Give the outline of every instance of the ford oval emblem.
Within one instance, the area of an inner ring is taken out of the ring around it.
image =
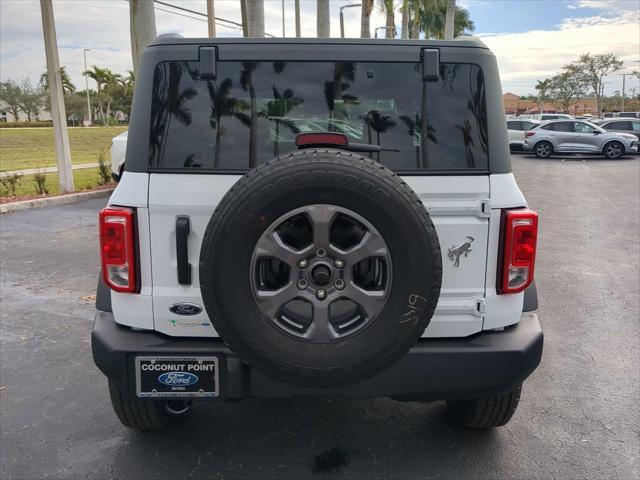
[[[170,306],[169,309],[173,314],[179,315],[190,316],[199,314],[203,311],[202,307],[195,304],[187,303],[177,303]]]
[[[195,374],[184,372],[168,372],[162,374],[158,377],[158,381],[163,384],[169,386],[188,386],[196,384],[198,382],[198,378]]]

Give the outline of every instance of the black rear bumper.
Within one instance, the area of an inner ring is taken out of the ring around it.
[[[487,332],[460,339],[425,339],[420,341],[399,361],[388,369],[369,379],[343,387],[315,389],[298,387],[278,382],[245,364],[218,339],[175,338],[156,333],[136,331],[117,325],[111,312],[97,311],[92,336],[92,349],[95,363],[106,376],[120,384],[125,394],[135,395],[134,357],[139,354],[176,355],[188,356],[216,354],[222,356],[220,378],[221,398],[238,399],[249,397],[285,398],[300,395],[340,395],[355,398],[364,398],[393,396],[436,400],[443,399],[477,398],[508,390],[522,383],[540,363],[543,344],[543,336],[537,314],[524,312],[519,324],[499,332]]]

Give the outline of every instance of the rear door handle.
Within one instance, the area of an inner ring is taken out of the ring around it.
[[[178,216],[176,219],[176,251],[177,261],[178,283],[182,285],[191,285],[191,266],[188,260],[188,240],[190,233],[190,219],[186,216]]]

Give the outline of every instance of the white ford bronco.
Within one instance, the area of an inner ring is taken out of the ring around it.
[[[98,287],[92,343],[94,361],[107,378],[113,406],[123,425],[143,430],[162,428],[186,415],[193,403],[260,397],[283,398],[306,395],[337,395],[360,398],[388,396],[403,401],[446,400],[451,418],[467,427],[486,428],[507,424],[518,404],[522,383],[540,363],[543,341],[533,280],[538,216],[528,206],[511,172],[506,125],[496,58],[480,41],[470,38],[450,41],[271,39],[192,39],[159,37],[143,54],[135,92],[123,176],[99,218],[102,275]]]

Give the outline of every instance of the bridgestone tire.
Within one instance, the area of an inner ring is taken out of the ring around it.
[[[521,393],[521,385],[513,390],[490,397],[481,399],[450,401],[447,404],[449,416],[457,423],[465,427],[470,428],[484,429],[503,426],[509,422],[516,410],[518,405]]]
[[[420,199],[398,176],[383,166],[363,156],[344,151],[308,149],[279,157],[250,171],[225,195],[212,216],[204,235],[201,249],[199,277],[205,307],[217,331],[228,347],[252,367],[277,380],[306,387],[328,387],[355,383],[379,373],[401,358],[418,340],[428,325],[439,297],[442,276],[441,253],[435,228]],[[393,266],[391,284],[386,303],[378,316],[365,327],[352,335],[330,343],[315,343],[290,335],[278,328],[260,310],[254,298],[250,277],[252,255],[259,238],[273,222],[294,209],[317,204],[329,204],[353,211],[374,226],[386,242]]]
[[[109,381],[109,389],[112,406],[120,421],[125,427],[145,431],[162,430],[186,418],[189,411],[188,407],[183,413],[178,414],[172,413],[167,407],[167,401],[155,400],[142,400],[125,396],[119,386],[114,381]]]

